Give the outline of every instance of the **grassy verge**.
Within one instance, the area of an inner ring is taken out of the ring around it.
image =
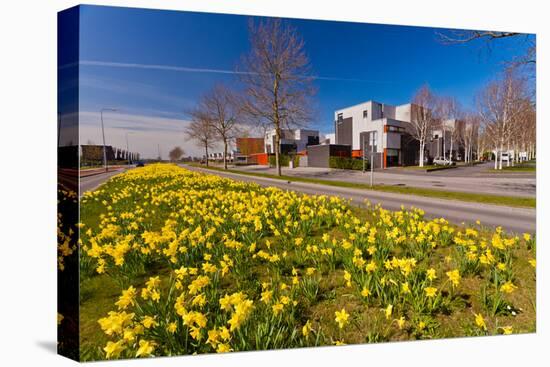
[[[273,174],[243,171],[230,169],[226,170],[218,167],[207,167],[193,163],[191,166],[217,171],[234,173],[238,174],[276,179],[294,182],[301,182],[319,184],[330,186],[380,191],[393,193],[414,195],[444,199],[465,201],[507,206],[520,207],[528,207],[532,208],[536,207],[536,198],[517,197],[496,195],[458,192],[423,188],[398,186],[376,185],[372,187],[366,184],[310,178],[291,176],[286,175],[278,176]]]
[[[521,172],[536,172],[536,167],[532,166],[512,166],[508,167],[503,167],[502,170],[498,170],[490,169],[489,172],[496,173],[500,173]]]

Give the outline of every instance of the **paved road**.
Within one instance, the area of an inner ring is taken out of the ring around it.
[[[392,210],[399,210],[403,204],[407,208],[412,206],[423,209],[429,218],[443,217],[454,223],[473,223],[479,219],[483,225],[490,227],[502,226],[505,230],[519,233],[536,231],[536,210],[528,208],[518,208],[431,198],[409,195],[405,195],[374,191],[335,187],[315,184],[296,182],[289,183],[281,180],[259,177],[255,177],[223,172],[214,171],[188,166],[183,166],[188,169],[217,175],[237,180],[249,182],[255,182],[263,186],[272,186],[303,193],[318,195],[330,195],[337,196],[347,199],[351,199],[353,204],[362,205],[367,198],[373,204],[380,203],[384,208]]]
[[[103,173],[96,174],[91,176],[81,177],[80,180],[80,196],[82,196],[86,191],[90,191],[94,190],[100,186],[104,182],[111,177],[123,172],[127,169],[116,169],[116,170]]]
[[[536,197],[536,177],[534,173],[488,173],[487,170],[491,168],[491,162],[470,167],[459,167],[454,169],[431,172],[425,172],[414,170],[395,169],[379,170],[374,172],[374,180],[375,184],[406,186],[452,191],[528,197]],[[283,168],[283,174],[287,175],[322,179],[326,180],[345,181],[357,183],[369,183],[369,173],[364,173],[357,171],[341,170],[325,168],[305,167],[298,167],[293,169]],[[255,166],[240,166],[232,168],[242,170],[275,174],[275,169],[264,166],[253,165]]]

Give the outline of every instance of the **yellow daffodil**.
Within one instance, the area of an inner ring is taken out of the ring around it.
[[[339,328],[342,329],[348,322],[349,315],[343,307],[340,311],[336,311],[335,314],[335,320],[338,324]]]

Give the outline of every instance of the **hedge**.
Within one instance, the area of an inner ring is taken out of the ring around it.
[[[344,169],[359,170],[363,169],[363,159],[358,159],[343,157],[329,157],[329,167],[332,168]],[[369,169],[369,162],[367,161],[365,165],[365,169]]]
[[[290,162],[291,156],[287,155],[280,155],[280,161],[281,167],[288,167]],[[275,167],[276,165],[275,155],[270,155],[269,158],[269,164],[271,167]],[[293,159],[294,167],[298,167],[299,165],[299,156],[297,155],[293,155],[292,158]]]

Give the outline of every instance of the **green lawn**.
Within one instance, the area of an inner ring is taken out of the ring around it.
[[[504,167],[500,170],[496,170],[492,169],[489,171],[494,172],[536,172],[536,166],[532,165],[515,165],[517,166]]]
[[[312,178],[298,177],[285,175],[279,176],[273,174],[252,172],[230,169],[226,170],[218,167],[207,167],[193,163],[191,166],[199,167],[216,171],[227,172],[245,175],[269,178],[295,182],[299,182],[312,183],[340,187],[381,191],[402,194],[414,195],[444,199],[465,201],[516,207],[536,207],[536,198],[531,198],[496,195],[449,191],[434,189],[400,186],[375,185],[372,187],[367,184],[355,183],[351,182],[327,180]]]
[[[526,172],[537,172],[537,168],[536,165],[532,164],[517,164],[514,166],[509,166],[511,167],[505,166],[503,165],[501,170],[499,170],[492,168],[488,169],[488,172],[495,173],[504,173],[521,172],[519,173]]]

